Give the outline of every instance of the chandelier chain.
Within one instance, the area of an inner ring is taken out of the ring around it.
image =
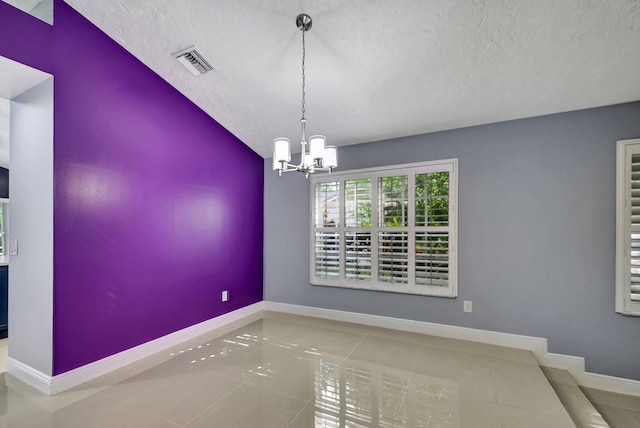
[[[306,96],[305,89],[305,57],[306,53],[305,46],[305,33],[306,31],[303,25],[302,30],[302,119],[305,119],[305,100]]]

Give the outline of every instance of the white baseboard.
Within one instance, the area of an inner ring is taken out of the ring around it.
[[[6,371],[17,378],[43,392],[49,395],[53,395],[71,388],[157,353],[203,334],[222,334],[258,319],[262,317],[263,302],[259,302],[234,311],[186,328],[107,357],[53,377],[45,374],[11,358],[7,358]]]
[[[547,352],[547,343],[546,339],[461,327],[389,317],[319,308],[265,301],[263,309],[267,310],[309,316],[386,328],[430,335],[465,340],[480,342],[496,345],[525,349],[540,353]]]
[[[203,334],[222,334],[261,318],[263,310],[273,311],[328,319],[431,335],[479,342],[528,350],[532,351],[541,365],[568,370],[579,385],[629,395],[640,396],[640,381],[586,372],[584,358],[580,357],[549,353],[546,339],[477,329],[410,320],[342,311],[274,302],[263,301],[197,324],[67,372],[52,377],[10,357],[6,361],[6,372],[47,394],[52,395],[66,390],[157,353]]]
[[[576,383],[582,386],[602,390],[640,397],[640,382],[635,380],[587,372],[583,372],[582,376],[575,377]]]
[[[264,310],[288,313],[354,323],[450,338],[474,341],[532,351],[541,365],[566,370],[570,372],[578,385],[629,395],[640,396],[640,381],[586,372],[584,358],[580,357],[552,353],[548,352],[547,339],[535,337],[519,335],[462,327],[358,313],[275,302],[264,301]]]
[[[50,389],[51,387],[52,377],[33,368],[32,367],[10,357],[7,357],[5,369],[7,373],[19,379],[25,383],[47,394],[51,395]]]

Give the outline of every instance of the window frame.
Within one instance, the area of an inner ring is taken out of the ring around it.
[[[627,162],[627,151],[629,155],[640,154],[640,139],[617,140],[616,161],[616,244],[615,311],[624,315],[640,316],[640,301],[631,301],[631,295],[630,280],[627,280],[629,272],[630,260],[627,264],[630,255],[627,251],[631,244],[630,240],[631,228],[630,209],[626,209],[630,191],[631,180]]]
[[[458,158],[448,159],[335,172],[310,177],[310,237],[309,280],[312,285],[429,296],[453,298],[458,297]],[[416,226],[415,209],[416,202],[415,191],[415,178],[417,174],[440,172],[449,171],[449,199],[448,226]],[[434,228],[448,232],[448,286],[442,286],[415,284],[416,266],[415,248],[416,232],[435,233]],[[378,280],[378,235],[383,231],[396,232],[407,232],[408,263],[407,268],[407,283],[387,283]],[[407,201],[409,222],[407,226],[397,227],[379,226],[379,211],[378,206],[379,196],[378,183],[380,178],[395,175],[407,175],[409,184]],[[359,280],[351,280],[346,277],[345,237],[348,232],[370,232],[371,252],[371,279],[367,281]],[[360,179],[371,179],[371,218],[369,227],[346,227],[345,181]],[[328,279],[316,276],[315,261],[315,236],[316,232],[336,232],[339,237],[339,273],[337,279]],[[316,200],[315,187],[318,183],[339,181],[338,191],[339,213],[338,226],[328,227],[316,227]]]

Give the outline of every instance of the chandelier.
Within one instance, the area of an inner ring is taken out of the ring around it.
[[[291,159],[290,142],[289,138],[278,138],[274,139],[273,161],[273,170],[278,171],[279,177],[284,172],[297,171],[302,173],[308,178],[309,174],[322,171],[332,172],[333,168],[337,167],[337,148],[334,146],[325,146],[326,138],[322,135],[315,135],[310,137],[308,141],[306,135],[305,100],[306,95],[305,92],[305,33],[311,29],[312,24],[312,20],[310,16],[306,14],[299,14],[296,19],[296,25],[302,32],[302,104],[301,131],[301,147],[300,162],[298,165],[290,164]]]

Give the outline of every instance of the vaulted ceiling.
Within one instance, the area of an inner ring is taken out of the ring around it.
[[[640,100],[640,2],[636,0],[479,0],[327,1],[275,0],[256,2],[221,0],[65,0],[72,6],[262,156],[270,158],[273,138],[283,136],[298,142],[301,101],[301,35],[294,22],[301,11],[312,16],[314,26],[307,34],[307,66],[306,108],[309,134],[325,134],[329,144],[346,145],[514,119]],[[172,53],[195,44],[217,69],[195,78],[172,57]]]

